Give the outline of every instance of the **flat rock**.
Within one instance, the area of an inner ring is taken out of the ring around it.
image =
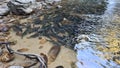
[[[0,16],[3,16],[8,14],[9,12],[9,8],[8,8],[6,3],[5,3],[1,5],[0,6]]]
[[[7,4],[10,9],[11,12],[18,15],[23,15],[30,14],[34,11],[35,11],[36,8],[41,8],[42,4],[41,6],[41,2],[37,2],[34,0],[12,0],[7,3],[9,4]]]

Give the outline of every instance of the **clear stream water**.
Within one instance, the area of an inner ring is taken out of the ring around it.
[[[105,11],[103,15],[101,15],[101,20],[100,20],[102,23],[101,28],[97,30],[97,31],[92,34],[86,35],[82,35],[78,36],[78,38],[80,41],[79,43],[75,45],[74,49],[75,49],[77,53],[77,57],[78,61],[76,64],[78,68],[120,68],[120,44],[119,46],[120,42],[120,19],[119,21],[120,17],[120,0],[108,0],[109,5],[108,3],[107,8]],[[89,39],[87,40],[83,39],[85,38]]]
[[[68,19],[74,22],[78,22],[83,25],[79,26],[76,27],[80,27],[84,32],[84,30],[92,31],[94,32],[87,33],[87,31],[82,36],[81,34],[78,37],[79,43],[75,44],[74,50],[76,50],[77,55],[77,59],[78,61],[76,62],[77,68],[120,68],[120,0],[108,0],[107,8],[106,8],[105,12],[101,15],[99,15],[99,12],[94,11],[92,15],[91,13],[90,15],[89,10],[92,12],[95,9],[90,10],[91,8],[91,6],[90,6],[86,8],[86,5],[88,4],[83,3],[83,6],[84,5],[82,9],[79,5],[79,3],[81,3],[82,4],[81,2],[79,2],[76,1],[82,1],[82,2],[87,1],[91,2],[94,1],[101,1],[99,0],[67,0],[67,4],[73,4],[73,5],[67,5],[67,9],[66,7],[60,10],[58,10],[59,12],[58,16],[55,19],[57,20],[54,20],[59,22],[59,20],[61,21],[65,15],[62,16],[61,14],[62,14],[61,12],[67,13],[67,12],[72,14],[72,13],[76,13],[75,15],[78,16],[80,15],[79,12],[81,12],[81,15],[85,16],[89,18],[86,20],[91,20],[98,23],[98,21],[100,22],[100,26],[94,26],[94,23],[92,26],[88,26],[93,22],[90,21],[84,21],[88,23],[87,24],[83,21],[77,20],[81,18],[75,17],[74,18],[74,14],[73,15],[73,19],[71,16],[70,18],[66,16]],[[94,27],[97,30],[93,30],[90,28]],[[72,3],[76,2],[77,2],[77,5],[76,7],[76,3],[75,5]],[[82,11],[84,12],[80,11],[84,9],[88,10],[86,11]],[[50,15],[49,17],[53,16],[54,15]],[[84,13],[88,13],[89,14],[84,14]],[[95,12],[96,14],[96,15],[94,14]],[[101,18],[99,19],[97,19],[97,18]],[[78,28],[77,28],[78,30],[80,29]],[[81,33],[83,31],[79,32]],[[101,6],[100,8],[102,9]],[[51,13],[54,14],[56,13]],[[90,3],[89,5],[91,5]],[[75,8],[73,7],[75,6]],[[54,16],[56,16],[55,14]],[[68,2],[69,1],[71,2]],[[65,4],[66,6],[66,3]],[[72,8],[74,9],[71,9]],[[77,11],[74,11],[75,10]]]

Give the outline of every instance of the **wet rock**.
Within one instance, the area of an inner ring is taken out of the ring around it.
[[[9,66],[11,67],[7,67],[10,68],[25,68],[21,66]]]
[[[41,44],[45,44],[47,41],[47,39],[43,37],[39,38],[39,43]]]
[[[81,41],[89,41],[91,39],[86,35],[80,35],[80,37],[79,35],[77,39],[76,39],[79,44]]]
[[[39,8],[40,10],[42,6],[41,2],[37,2],[34,0],[12,0],[7,3],[9,4],[7,4],[10,9],[11,12],[18,15],[24,15],[29,14],[35,11],[36,7],[38,9]]]
[[[6,3],[1,5],[0,6],[0,16],[3,16],[8,14],[9,12],[9,8],[8,8]]]
[[[8,62],[14,59],[16,57],[14,55],[9,53],[10,52],[4,51],[0,56],[0,62]]]
[[[10,29],[9,28],[8,26],[4,24],[0,24],[0,32],[6,32]]]
[[[51,64],[49,63],[54,62],[57,57],[59,53],[61,48],[59,47],[61,46],[53,46],[48,53],[48,64]]]

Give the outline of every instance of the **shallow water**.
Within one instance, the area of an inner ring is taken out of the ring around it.
[[[97,1],[95,0],[65,0],[60,3],[61,7],[55,6],[49,10],[49,9],[41,14],[38,13],[42,13],[41,12],[31,15],[30,19],[24,19],[16,20],[20,22],[19,24],[14,24],[17,26],[15,27],[20,26],[20,29],[16,30],[17,31],[25,30],[22,36],[25,37],[21,39],[21,36],[19,37],[15,35],[11,35],[19,42],[15,45],[17,46],[12,46],[13,49],[25,48],[29,48],[30,50],[27,52],[34,53],[45,52],[46,55],[51,46],[53,46],[52,43],[39,44],[39,42],[38,37],[43,36],[50,37],[50,35],[53,36],[53,39],[59,39],[59,43],[61,43],[61,45],[67,46],[75,49],[77,54],[76,59],[75,57],[75,53],[69,49],[62,47],[62,51],[58,57],[58,59],[50,65],[48,66],[51,68],[55,67],[59,65],[63,65],[66,68],[74,68],[70,65],[75,62],[77,57],[78,62],[75,64],[79,67],[77,68],[120,68],[120,21],[120,1],[118,0],[108,0],[108,4],[105,3],[107,2],[100,2],[105,0],[97,0],[99,2],[95,2]],[[87,40],[81,40],[81,39],[78,41],[75,40],[77,36],[81,36],[84,35],[89,39]],[[29,28],[30,25],[32,25],[36,26],[35,29],[32,27]],[[29,33],[32,34],[32,33],[34,34],[27,37],[27,38],[26,37]],[[40,46],[44,47],[41,49],[39,49]],[[46,27],[41,27],[41,25],[43,25]],[[23,27],[25,28],[21,29],[21,27]],[[43,29],[43,31],[39,31],[42,29]],[[25,21],[26,22],[21,22],[21,21]],[[32,37],[29,40],[28,38]],[[31,23],[31,19],[32,17],[32,21]],[[24,27],[21,25],[25,25]],[[36,42],[32,41],[35,40]],[[27,25],[29,26],[25,27],[26,26]],[[76,37],[75,38],[75,39],[72,38]],[[56,36],[55,34],[56,32]]]
[[[119,52],[120,47],[119,43],[120,45],[120,30],[119,23],[120,25],[120,20],[117,19],[120,19],[119,10],[120,10],[119,5],[120,7],[120,1],[118,0],[108,0],[109,5],[108,3],[107,8],[105,11],[103,15],[101,15],[101,20],[102,24],[100,29],[99,29],[95,32],[92,34],[88,34],[88,37],[91,39],[88,41],[81,42],[75,45],[78,49],[77,50],[77,56],[78,62],[75,64],[79,67],[77,68],[120,68],[120,56]]]

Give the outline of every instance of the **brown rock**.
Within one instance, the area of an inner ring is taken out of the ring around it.
[[[39,43],[42,44],[46,43],[47,41],[47,39],[43,37],[40,37],[42,38],[38,38],[40,39]]]
[[[3,62],[8,62],[14,59],[16,57],[14,55],[9,53],[10,52],[4,51],[0,56],[0,61]]]

